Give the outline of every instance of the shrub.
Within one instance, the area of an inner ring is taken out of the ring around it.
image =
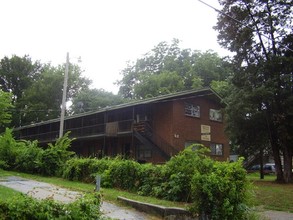
[[[142,164],[140,165],[139,176],[139,180],[137,185],[138,189],[138,194],[143,195],[147,195],[156,196],[155,189],[154,191],[155,187],[156,187],[160,185],[165,181],[163,177],[164,176],[162,170],[163,172],[163,166],[161,165],[146,164]]]
[[[68,159],[73,155],[74,155],[74,152],[68,151],[68,149],[72,141],[73,140],[68,137],[68,131],[64,136],[58,139],[54,145],[50,143],[48,146],[41,155],[40,160],[40,172],[42,175],[57,176],[61,176],[62,172],[61,168],[62,169]]]
[[[79,158],[75,157],[68,160],[67,160],[63,169],[62,177],[70,180],[79,181],[85,181],[84,179],[89,177],[90,175],[88,170],[89,164],[90,162],[91,164],[92,160],[91,158]]]
[[[15,167],[16,163],[17,153],[17,149],[19,144],[17,142],[13,137],[12,133],[12,129],[10,129],[6,128],[5,132],[0,136],[0,162],[1,168],[9,169],[13,169]]]
[[[35,200],[30,197],[23,195],[14,197],[7,200],[0,200],[0,219],[12,219],[35,220],[60,219],[99,219],[101,215],[100,210],[100,195],[96,193],[94,194],[88,194],[72,203],[66,204],[58,203],[48,199],[44,200]]]
[[[108,183],[111,185],[118,188],[128,190],[135,190],[137,187],[137,182],[139,178],[139,169],[140,165],[139,163],[132,160],[128,160],[117,158],[116,158],[111,165],[108,172],[109,176],[105,176],[104,174],[104,178],[106,177],[106,180],[111,180],[111,183]]]
[[[171,158],[165,165],[162,173],[164,181],[161,184],[161,185],[154,188],[155,192],[153,193],[157,196],[168,200],[177,201],[183,201],[187,202],[191,199],[190,195],[191,189],[191,180],[194,174],[200,170],[205,169],[210,169],[212,165],[212,161],[209,157],[205,156],[208,151],[204,146],[200,144],[196,144],[189,147],[184,150],[177,155]],[[205,165],[203,169],[203,164],[207,164]]]
[[[39,173],[40,169],[40,158],[42,155],[43,151],[44,150],[39,147],[38,146],[38,142],[36,141],[30,142],[32,141],[23,141],[23,146],[19,148],[18,148],[17,152],[16,165],[15,169],[23,172],[32,173]]]
[[[203,170],[194,174],[191,182],[193,205],[192,203],[191,209],[194,213],[198,213],[211,219],[245,219],[245,214],[247,210],[248,193],[249,189],[249,184],[246,178],[246,172],[242,166],[242,162],[241,160],[235,163],[221,162],[213,162],[213,166],[212,169],[208,168],[209,172],[203,172]]]
[[[113,159],[108,158],[98,159],[100,160],[93,158],[79,158],[75,157],[66,161],[65,165],[63,169],[62,177],[71,180],[76,180],[84,182],[94,182],[95,180],[96,175],[100,174],[100,175],[111,166]]]

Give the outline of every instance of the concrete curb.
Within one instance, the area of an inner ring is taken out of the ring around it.
[[[191,213],[186,210],[182,208],[172,207],[165,207],[163,206],[140,202],[122,197],[119,196],[118,198],[117,196],[117,200],[121,201],[126,204],[138,210],[148,213],[156,214],[165,219],[171,220],[175,219],[182,220],[194,220],[199,218],[193,218],[191,217]]]

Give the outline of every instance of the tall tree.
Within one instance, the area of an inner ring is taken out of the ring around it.
[[[293,129],[293,55],[292,27],[293,13],[293,4],[291,0],[284,0],[280,1],[270,0],[219,0],[222,7],[221,12],[218,16],[218,22],[215,29],[219,31],[218,37],[220,44],[235,53],[234,60],[235,73],[232,80],[233,85],[231,95],[227,100],[228,128],[233,137],[242,145],[246,146],[249,140],[255,140],[255,143],[263,145],[269,141],[273,154],[276,165],[277,175],[277,181],[292,182]],[[283,172],[280,155],[284,157],[284,170]],[[259,139],[257,136],[263,136]]]
[[[3,92],[0,88],[0,132],[2,132],[6,125],[10,123],[11,119],[11,111],[10,111],[13,106],[12,103],[12,94],[7,92]]]
[[[12,99],[14,103],[21,98],[25,89],[29,88],[34,81],[38,78],[42,70],[42,66],[39,61],[33,62],[29,56],[19,57],[14,54],[11,58],[5,57],[1,59],[0,64],[0,88],[5,92],[11,92],[13,95]]]
[[[60,108],[62,101],[62,94],[64,78],[65,65],[60,65],[55,67],[48,64],[44,66],[43,71],[38,80],[33,83],[31,87],[25,90],[22,99],[18,103],[17,107],[21,110],[20,121],[21,124],[26,124],[56,118],[60,116]],[[67,101],[71,100],[74,97],[82,90],[87,88],[91,81],[81,76],[82,71],[79,66],[70,64],[69,69],[69,73],[67,93]]]
[[[27,55],[23,57],[18,57],[20,56],[13,55],[11,58],[7,57],[2,58],[0,62],[0,87],[4,92],[8,92],[12,94],[12,102],[15,107],[12,113],[12,122],[11,126],[16,126],[15,122],[19,122],[19,115],[18,102],[22,99],[24,91],[29,88],[30,88],[33,83],[38,79],[41,73],[42,69],[42,64],[37,61],[33,62],[31,58]]]
[[[79,92],[77,96],[72,99],[71,114],[76,114],[84,112],[96,110],[109,106],[117,105],[123,103],[123,101],[122,97],[118,95],[114,95],[112,92],[108,92],[102,89],[84,89]]]
[[[195,88],[199,88],[203,86],[209,86],[212,80],[225,80],[230,73],[227,63],[227,61],[219,57],[216,53],[209,51],[203,53],[199,51],[192,51],[189,49],[179,49],[179,40],[174,39],[170,45],[165,42],[161,42],[141,58],[137,59],[135,63],[128,63],[127,67],[121,71],[123,77],[117,84],[121,86],[119,92],[124,98],[135,99],[145,98],[147,97]]]

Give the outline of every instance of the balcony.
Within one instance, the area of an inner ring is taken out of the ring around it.
[[[121,135],[124,134],[132,133],[132,130],[133,120],[126,120],[122,121],[118,121],[99,124],[88,126],[79,127],[71,128],[66,128],[65,126],[64,133],[70,131],[70,133],[69,137],[72,138],[81,139],[85,139],[94,137],[115,136]],[[55,131],[51,131],[39,133],[37,132],[33,134],[22,134],[20,135],[20,139],[32,140],[37,140],[40,142],[50,142],[54,141],[58,138],[59,134],[59,130],[53,130]]]

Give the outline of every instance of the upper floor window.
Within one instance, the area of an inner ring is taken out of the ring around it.
[[[210,120],[222,122],[222,115],[221,110],[211,109],[210,108],[209,116]]]
[[[197,117],[199,118],[200,116],[200,106],[189,103],[185,103],[185,114],[186,116]]]

